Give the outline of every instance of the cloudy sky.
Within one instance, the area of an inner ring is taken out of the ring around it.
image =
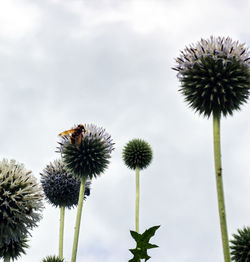
[[[58,139],[57,134],[79,123],[94,123],[105,128],[112,136],[116,146],[109,168],[105,173],[93,182],[91,195],[84,204],[78,252],[78,262],[127,262],[131,257],[128,249],[134,247],[134,242],[130,236],[129,229],[134,229],[135,174],[124,166],[121,156],[123,146],[132,138],[143,138],[151,144],[154,154],[153,162],[141,175],[141,196],[140,227],[142,231],[153,225],[162,225],[151,242],[160,246],[150,252],[152,262],[209,262],[223,261],[214,175],[211,119],[204,119],[187,107],[178,91],[179,85],[175,72],[171,69],[175,64],[174,59],[185,46],[211,35],[228,36],[250,45],[249,24],[250,1],[214,0],[151,0],[45,0],[41,1],[17,0],[1,0],[0,5],[0,84],[1,158],[13,158],[22,163],[40,180],[39,174],[48,163],[59,157],[55,151]],[[240,111],[222,121],[222,149],[225,195],[229,235],[250,222],[249,200],[250,196],[250,104],[245,104]],[[34,231],[27,254],[21,258],[20,262],[40,261],[45,256],[58,253],[58,232],[59,210],[46,205],[42,221]],[[64,258],[70,261],[76,210],[66,210]]]

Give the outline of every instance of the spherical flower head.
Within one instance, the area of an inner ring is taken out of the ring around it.
[[[250,260],[250,227],[244,227],[243,229],[239,229],[237,233],[238,234],[233,234],[234,239],[230,241],[231,243],[231,251],[232,261],[239,262],[249,262]]]
[[[140,169],[144,169],[145,168],[151,163],[153,154],[152,151],[151,146],[145,141],[141,139],[134,139],[130,141],[129,141],[123,150],[123,159],[125,163],[129,168],[134,169],[137,167]]]
[[[79,133],[77,138],[72,139],[72,135],[64,135],[59,143],[60,145],[59,151],[61,152],[63,161],[65,163],[66,169],[74,175],[80,177],[91,178],[96,177],[105,171],[108,165],[111,154],[114,149],[112,140],[110,135],[102,128],[92,124],[88,124],[83,127],[79,140]]]
[[[18,240],[10,240],[8,243],[0,241],[0,258],[4,258],[3,259],[8,257],[12,259],[13,260],[18,259],[22,254],[26,254],[25,249],[29,247],[27,244],[27,239],[23,236]]]
[[[57,257],[59,256],[48,256],[41,261],[43,262],[64,262],[66,261],[62,258]]]
[[[74,176],[66,170],[65,166],[62,160],[56,160],[45,167],[41,175],[41,182],[45,196],[49,203],[56,207],[61,207],[63,206],[69,208],[73,207],[77,205],[81,182],[79,178]],[[90,185],[91,183],[89,179],[85,184],[85,196],[90,196]]]
[[[176,60],[177,64],[174,70],[178,71],[177,77],[178,77],[181,83],[180,92],[184,95],[185,99],[189,106],[199,113],[209,117],[212,113],[215,114],[231,115],[235,109],[239,111],[241,104],[245,103],[249,95],[250,83],[250,54],[245,45],[238,42],[234,42],[231,38],[217,37],[218,38],[211,36],[210,39],[202,39],[197,44],[192,44],[184,49]]]
[[[30,173],[32,172],[25,169],[23,164],[19,164],[14,160],[9,160],[3,159],[0,163],[0,243],[9,243],[9,241],[19,241],[22,236],[29,234],[30,229],[37,226],[37,224],[41,218],[41,213],[43,206],[42,199],[43,201],[43,196],[42,189],[37,182],[36,178]]]

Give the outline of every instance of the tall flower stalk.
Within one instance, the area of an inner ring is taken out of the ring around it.
[[[75,225],[74,238],[72,252],[71,262],[75,262],[76,260],[79,236],[82,212],[84,194],[85,188],[85,184],[87,179],[91,179],[100,175],[107,168],[111,154],[114,148],[111,137],[104,129],[96,126],[92,124],[88,125],[84,125],[80,124],[74,128],[63,132],[59,134],[61,138],[59,151],[61,152],[62,156],[66,169],[81,180],[80,193],[79,193],[77,213]]]
[[[79,235],[81,220],[83,204],[83,198],[85,187],[85,183],[86,179],[87,178],[83,177],[81,179],[80,193],[79,194],[78,206],[76,218],[75,227],[74,238],[73,242],[72,255],[71,261],[74,262],[76,261],[77,249],[78,247]]]
[[[140,179],[139,172],[139,168],[137,165],[136,170],[136,201],[135,218],[136,232],[140,233],[139,232],[139,211],[140,195]]]
[[[77,205],[81,182],[79,178],[74,176],[66,170],[65,166],[61,159],[60,160],[56,160],[48,165],[46,167],[41,174],[41,181],[42,185],[46,198],[50,204],[56,207],[60,207],[60,214],[59,237],[59,259],[63,259],[63,252],[64,232],[64,228],[65,208],[71,209]],[[88,196],[90,193],[90,181],[86,181],[86,188],[84,192],[84,196]]]
[[[234,110],[239,110],[241,105],[246,102],[249,96],[250,86],[250,54],[247,48],[241,43],[232,41],[230,37],[224,38],[211,36],[210,39],[202,39],[196,44],[192,44],[184,49],[176,60],[177,64],[174,70],[178,71],[178,77],[181,83],[180,91],[184,96],[190,107],[201,114],[207,117],[213,116],[214,153],[215,170],[218,205],[224,258],[225,262],[231,262],[227,229],[226,214],[224,199],[221,160],[220,133],[220,123],[221,115],[227,116],[232,114]]]
[[[220,133],[220,115],[216,114],[213,114],[213,126],[214,148],[214,155],[215,169],[216,181],[217,193],[218,205],[220,220],[220,224],[222,240],[225,261],[230,261],[230,253],[228,235],[227,228],[226,213],[224,197],[223,186],[222,174],[221,155]]]
[[[149,144],[145,141],[141,139],[133,139],[127,143],[123,150],[123,159],[125,163],[125,165],[129,167],[131,169],[136,171],[136,190],[135,211],[135,228],[137,233],[139,233],[139,214],[140,194],[140,172],[139,174],[140,169],[144,169],[145,168],[151,163],[153,154],[152,155],[152,150]]]
[[[60,219],[59,236],[59,258],[63,258],[63,248],[64,232],[64,224],[65,210],[65,206],[61,206],[60,211]]]

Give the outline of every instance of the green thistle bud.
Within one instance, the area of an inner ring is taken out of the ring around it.
[[[250,64],[250,53],[246,47],[238,42],[233,42],[231,38],[222,38],[220,37],[216,38],[211,36],[211,38],[206,40],[203,39],[195,45],[193,44],[183,50],[180,56],[176,59],[177,65],[174,70],[178,71],[178,77],[181,83],[180,92],[184,95],[185,99],[189,106],[199,113],[209,117],[212,113],[216,114],[231,115],[234,110],[239,110],[241,105],[246,102],[247,98],[249,97],[250,83],[250,72],[249,68]]]
[[[114,149],[111,137],[104,129],[91,124],[92,125],[85,125],[83,130],[82,130],[80,142],[78,143],[75,142],[70,135],[64,135],[61,142],[59,143],[60,145],[59,151],[61,152],[63,161],[67,170],[71,173],[79,177],[92,178],[97,176],[104,172],[108,165],[112,150]],[[79,133],[78,136],[79,139]]]
[[[130,141],[129,141],[123,150],[123,159],[125,163],[129,168],[134,169],[137,167],[140,169],[144,169],[145,168],[151,163],[153,154],[150,146],[148,143],[141,139],[134,139]]]
[[[4,258],[3,259],[7,258],[7,257],[12,259],[13,260],[14,260],[21,256],[21,254],[25,254],[25,250],[24,249],[29,247],[27,244],[27,240],[24,236],[19,239],[21,240],[10,240],[8,243],[0,241],[0,258]]]
[[[9,161],[5,159],[0,162],[0,243],[10,243],[10,241],[19,241],[23,236],[28,234],[30,229],[37,226],[37,224],[41,218],[41,211],[43,207],[42,201],[43,197],[42,189],[38,184],[36,178],[31,173],[31,171],[27,171],[22,164],[19,164],[14,160]]]
[[[74,176],[67,171],[64,164],[61,160],[55,160],[55,161],[46,166],[46,167],[41,174],[42,178],[41,179],[42,186],[47,200],[51,204],[56,207],[61,207],[63,206],[69,208],[76,206],[78,202],[78,198],[80,189],[80,184],[81,182],[79,178]],[[91,182],[87,181],[85,185],[85,196],[90,196],[90,186]]]
[[[250,227],[245,227],[241,230],[240,228],[237,232],[239,232],[237,234],[233,234],[234,239],[230,241],[231,243],[230,249],[231,248],[232,261],[239,262],[249,262],[250,260]]]
[[[56,256],[48,256],[41,261],[43,262],[65,262],[65,260]]]

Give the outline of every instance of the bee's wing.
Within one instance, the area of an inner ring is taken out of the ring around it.
[[[71,134],[76,130],[74,129],[69,129],[71,130],[67,130],[62,132],[58,134],[58,136],[62,136]]]

